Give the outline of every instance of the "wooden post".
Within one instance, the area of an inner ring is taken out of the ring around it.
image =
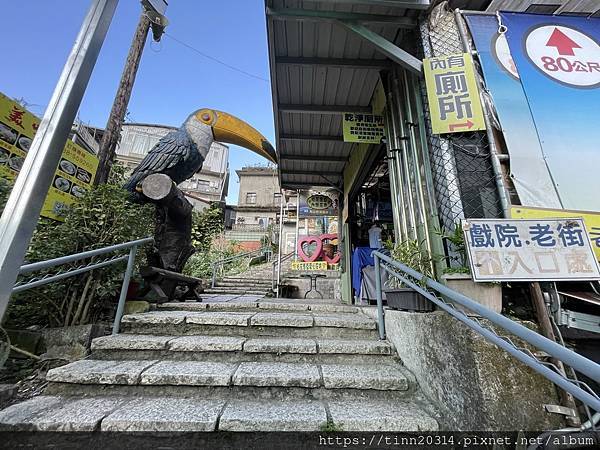
[[[129,52],[107,124],[98,151],[99,163],[95,179],[95,184],[101,184],[106,183],[112,166],[116,148],[121,136],[121,130],[124,120],[141,57],[150,25],[150,21],[144,10],[140,18]]]
[[[556,342],[556,336],[549,317],[540,285],[537,281],[530,284],[530,292],[532,297],[532,301],[540,328],[541,334],[552,341]],[[562,389],[558,389],[559,397],[562,405],[575,410],[576,417],[565,417],[569,426],[581,426],[581,421],[577,412],[575,401],[572,395]],[[559,369],[562,375],[566,374],[563,362],[551,357],[551,362]]]

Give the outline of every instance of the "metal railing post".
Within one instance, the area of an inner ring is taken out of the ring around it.
[[[134,245],[130,250],[125,273],[121,290],[118,304],[113,326],[112,334],[114,335],[119,333],[120,323],[123,313],[129,285],[134,266],[135,259],[137,250],[137,245]]]
[[[374,258],[375,273],[376,289],[376,294],[378,317],[378,326],[379,336],[381,340],[385,340],[385,322],[383,305],[382,292],[381,280],[380,261],[379,257],[375,253]]]
[[[212,278],[211,287],[214,288],[215,288],[216,282],[216,277],[217,277],[216,273],[217,267],[217,263],[213,263],[212,266]]]

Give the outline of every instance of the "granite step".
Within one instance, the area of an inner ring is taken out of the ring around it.
[[[267,288],[271,288],[272,284],[271,280],[266,280],[256,277],[258,278],[246,279],[229,279],[227,278],[216,280],[216,285],[221,286],[235,286],[239,285],[250,286],[258,286]]]
[[[252,337],[265,336],[343,338],[377,338],[376,323],[370,318],[361,314],[300,312],[246,311],[177,311],[161,310],[123,316],[121,323],[121,332],[134,334],[175,335],[215,335]]]
[[[349,395],[353,397],[390,398],[395,392],[399,398],[410,392],[414,382],[399,364],[382,363],[377,365],[262,362],[248,362],[232,363],[199,361],[149,360],[98,360],[88,359],[74,362],[48,371],[46,378],[50,385],[47,392],[77,395],[96,395],[108,392],[132,395],[163,395],[190,396],[209,395],[213,398],[223,397],[228,398],[344,398]]]
[[[205,310],[218,311],[250,311],[257,312],[261,311],[284,312],[304,312],[327,313],[339,313],[356,314],[360,312],[359,308],[348,305],[323,303],[323,304],[303,302],[301,299],[293,302],[279,301],[275,299],[259,299],[247,297],[241,297],[238,299],[234,299],[230,301],[213,301],[209,298],[201,302],[170,302],[158,305],[157,310],[182,311],[194,311],[201,312]]]
[[[320,431],[329,420],[343,431],[438,431],[438,424],[419,404],[407,401],[376,401],[336,400],[330,401],[308,400],[263,401],[237,399],[229,400],[206,398],[177,398],[161,396],[131,398],[118,396],[80,398],[43,395],[0,411],[0,431],[86,431],[131,432],[209,432],[218,430],[236,432],[259,431]]]
[[[246,294],[253,295],[265,295],[271,290],[267,289],[261,290],[257,288],[251,287],[243,287],[222,287],[208,288],[204,289],[203,293],[208,294],[237,294],[242,295]]]
[[[268,337],[248,338],[241,336],[206,336],[200,335],[174,336],[120,334],[96,338],[92,343],[92,356],[96,359],[131,359],[194,360],[222,362],[260,361],[265,362],[308,362],[370,364],[378,364],[387,360],[394,360],[392,347],[387,341],[356,339],[352,340],[312,338],[278,338]]]

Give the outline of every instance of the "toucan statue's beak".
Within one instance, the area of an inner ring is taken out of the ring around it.
[[[224,143],[234,144],[248,149],[276,164],[278,160],[277,154],[274,148],[264,136],[254,128],[247,123],[236,117],[227,113],[210,109],[202,109],[195,113],[196,118],[200,121],[211,126],[215,140]]]

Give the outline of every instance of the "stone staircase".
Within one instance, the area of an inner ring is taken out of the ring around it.
[[[216,281],[215,287],[209,287],[204,290],[204,294],[229,295],[252,295],[262,297],[272,293],[272,267],[271,263],[266,263],[257,266],[253,266],[241,274],[226,276]]]
[[[439,426],[430,414],[428,405],[421,399],[415,379],[404,368],[388,342],[378,340],[375,322],[355,307],[316,301],[310,303],[287,300],[257,300],[247,296],[234,302],[167,303],[152,312],[123,316],[122,334],[94,339],[90,357],[49,371],[47,375],[49,385],[44,395],[10,407],[0,412],[0,430],[91,431],[318,431],[328,424],[344,431],[436,431]]]

